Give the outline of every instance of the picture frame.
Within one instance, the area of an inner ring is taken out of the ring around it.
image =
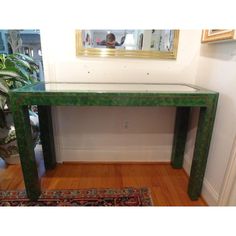
[[[206,30],[203,30],[202,33],[201,43],[208,43],[221,42],[235,40],[236,38],[235,30],[231,29],[210,29]]]

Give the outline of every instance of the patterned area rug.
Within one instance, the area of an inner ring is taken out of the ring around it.
[[[25,191],[0,191],[0,206],[153,206],[152,201],[150,193],[147,188],[124,188],[120,189],[92,189],[70,190],[51,190],[43,191],[38,200],[33,202],[28,199],[26,195]]]

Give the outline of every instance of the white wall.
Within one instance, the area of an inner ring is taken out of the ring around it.
[[[61,29],[62,33],[58,34],[58,29],[53,30],[52,28],[41,29],[42,50],[46,72],[46,80],[55,81],[90,81],[99,82],[103,81],[110,82],[153,82],[178,82],[193,83],[195,78],[199,49],[198,40],[199,32],[187,30],[180,32],[180,36],[177,60],[158,60],[111,58],[88,58],[76,57],[75,52],[75,29],[68,26],[68,28]]]
[[[208,199],[213,203],[218,201],[218,200],[222,185],[226,168],[230,157],[230,153],[233,145],[234,137],[236,133],[236,127],[235,123],[236,119],[236,56],[236,42],[224,42],[226,43],[212,44],[207,44],[201,45],[200,54],[196,78],[196,84],[203,87],[217,91],[220,93],[216,117],[215,123],[208,161],[205,178],[207,181],[209,186],[215,194],[213,199]],[[206,192],[205,197],[208,198],[208,195]]]
[[[85,107],[81,108],[75,107],[59,107],[54,110],[55,128],[55,134],[57,146],[58,161],[151,161],[170,161],[171,150],[173,135],[174,118],[175,108],[117,108],[97,108]],[[195,31],[181,31],[180,36],[177,60],[155,60],[112,58],[78,58],[75,54],[75,30],[68,27],[60,31],[64,33],[58,36],[58,31],[43,29],[41,31],[42,49],[45,68],[46,81],[70,81],[109,82],[168,82],[193,83],[196,75],[197,62],[199,50],[199,32]]]

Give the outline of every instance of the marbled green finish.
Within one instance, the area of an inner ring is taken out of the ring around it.
[[[171,160],[171,164],[173,167],[174,168],[182,168],[186,141],[187,136],[189,119],[190,111],[190,107],[177,107],[176,112],[175,126],[173,143],[172,150]]]
[[[218,96],[209,98],[207,107],[201,107],[200,112],[196,137],[194,153],[193,158],[191,170],[189,183],[188,190],[189,197],[193,200],[197,200],[201,193],[202,186],[205,172],[210,145],[213,129],[218,100]]]
[[[36,200],[39,196],[41,192],[40,187],[40,181],[38,177],[37,164],[35,158],[31,133],[30,121],[29,120],[28,107],[26,106],[18,106],[20,107],[13,106],[12,109],[17,138],[18,147],[20,156],[21,163],[25,186],[27,194],[28,197],[33,200]]]
[[[40,188],[32,145],[29,128],[29,121],[26,117],[25,110],[27,105],[38,105],[42,108],[40,114],[40,122],[44,141],[42,142],[46,163],[46,169],[53,168],[55,164],[55,159],[53,135],[51,125],[51,116],[49,106],[58,106],[63,105],[74,106],[168,106],[177,107],[177,113],[171,162],[174,167],[179,168],[182,166],[187,129],[188,116],[190,107],[200,107],[200,118],[198,124],[198,128],[194,154],[188,190],[189,195],[192,200],[196,200],[200,196],[208,155],[215,116],[218,97],[218,93],[190,85],[185,85],[197,89],[196,91],[182,92],[126,92],[105,92],[67,91],[45,91],[45,85],[42,81],[32,86],[27,86],[20,89],[11,91],[10,95],[16,129],[20,155],[27,193],[31,199],[35,199],[40,194]]]

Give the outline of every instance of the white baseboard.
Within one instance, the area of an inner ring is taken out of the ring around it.
[[[204,178],[203,186],[202,190],[202,194],[201,194],[202,196],[209,206],[216,206],[218,205],[219,195],[215,190],[211,184]]]
[[[219,197],[219,193],[217,193],[217,192],[205,177],[203,183],[202,191],[201,195],[205,201],[206,201],[209,206],[217,206],[218,204]],[[183,166],[184,169],[188,175],[190,175],[191,165],[190,161],[189,163],[189,158],[185,157],[187,156],[185,155]]]
[[[131,149],[125,148],[120,147],[120,148],[95,149],[68,149],[62,148],[61,151],[60,160],[56,160],[59,162],[64,162],[83,161],[90,162],[88,161],[94,162],[92,161],[101,162],[139,162],[170,162],[171,152],[171,148],[167,147],[151,148],[135,148]]]

